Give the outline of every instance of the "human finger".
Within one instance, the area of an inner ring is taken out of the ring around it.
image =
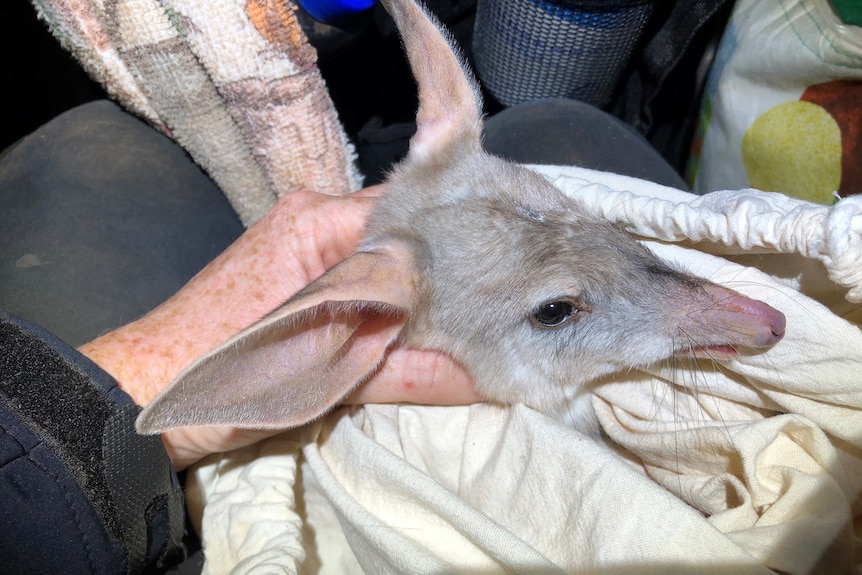
[[[420,350],[405,348],[395,348],[388,353],[385,361],[370,379],[347,397],[342,403],[349,404],[376,403],[393,403],[402,402],[433,405],[461,405],[479,402],[484,399],[476,392],[469,374],[460,365],[447,355],[433,350]]]

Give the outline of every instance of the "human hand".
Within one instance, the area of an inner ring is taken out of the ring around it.
[[[366,217],[380,191],[379,185],[342,198],[306,192],[292,193],[279,200],[269,213],[162,305],[140,319],[83,345],[79,350],[111,374],[138,405],[146,405],[192,362],[266,314],[353,252],[358,244]],[[385,403],[402,402],[445,405],[473,403],[481,400],[464,370],[443,353],[395,347],[369,380],[352,393],[343,403]],[[182,469],[210,453],[225,451],[251,444],[278,432],[219,427],[174,429],[161,435],[175,468]]]

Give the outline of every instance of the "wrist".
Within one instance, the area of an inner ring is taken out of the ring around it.
[[[118,382],[119,387],[130,396],[137,405],[147,405],[181,369],[175,366],[180,361],[176,356],[176,350],[171,350],[134,322],[102,336],[80,347],[78,351],[98,365]]]

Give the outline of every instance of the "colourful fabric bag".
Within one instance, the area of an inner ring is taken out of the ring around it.
[[[720,44],[704,96],[699,133],[694,142],[688,174],[695,192],[701,194],[716,190],[754,187],[827,204],[862,190],[862,28],[844,23],[838,9],[844,4],[827,0],[739,0]],[[849,11],[842,12],[849,22],[855,18]]]

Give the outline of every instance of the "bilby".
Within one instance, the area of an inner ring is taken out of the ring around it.
[[[740,348],[767,348],[782,339],[786,318],[771,306],[670,267],[624,232],[599,219],[534,172],[484,153],[481,143],[481,102],[478,88],[438,24],[411,0],[384,0],[402,36],[419,90],[418,126],[407,156],[390,174],[386,190],[370,215],[359,250],[274,311],[190,367],[142,412],[136,424],[141,433],[154,433],[181,426],[220,425],[266,429],[286,429],[304,424],[324,414],[375,371],[393,343],[444,351],[468,370],[480,395],[496,403],[520,403],[563,418],[585,433],[600,434],[590,399],[589,383],[606,374],[659,362],[677,354],[728,359]]]

